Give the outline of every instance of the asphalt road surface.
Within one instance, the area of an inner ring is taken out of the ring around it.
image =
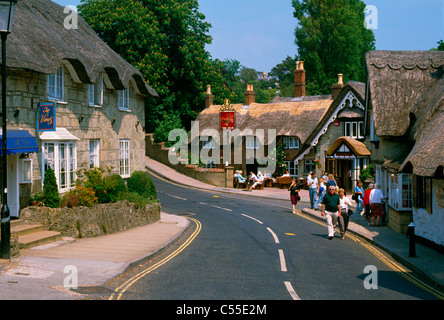
[[[152,176],[157,189],[163,212],[185,216],[190,219],[191,226],[183,236],[170,247],[149,261],[111,281],[108,285],[114,287],[132,277],[139,275],[117,299],[152,300],[185,300],[189,301],[212,300],[369,300],[414,300],[418,299],[437,300],[435,296],[417,286],[387,265],[391,258],[365,244],[355,236],[349,235],[342,241],[338,232],[333,240],[329,240],[325,223],[301,214],[292,214],[290,201],[264,199],[253,197],[247,192],[243,195],[239,195],[211,192],[176,185]],[[260,313],[264,311],[259,305],[252,311]]]

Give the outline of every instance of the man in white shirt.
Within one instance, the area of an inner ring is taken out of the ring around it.
[[[316,178],[316,174],[315,172],[311,172],[309,176],[307,178],[307,185],[309,188],[309,193],[310,203],[311,209],[317,210],[317,201],[318,183],[318,179]]]

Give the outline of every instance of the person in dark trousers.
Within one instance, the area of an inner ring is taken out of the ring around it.
[[[335,226],[337,223],[341,213],[340,202],[340,197],[335,191],[336,188],[333,186],[329,186],[327,194],[323,198],[321,209],[321,215],[322,217],[326,216],[328,236],[329,240],[333,239],[335,231]]]
[[[298,201],[299,193],[300,189],[297,183],[297,179],[293,177],[292,182],[288,190],[290,191],[290,197],[292,205],[293,211],[293,213],[296,213],[296,206]]]

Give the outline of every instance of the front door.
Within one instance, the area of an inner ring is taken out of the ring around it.
[[[10,212],[10,216],[17,218],[19,217],[19,208],[20,210],[19,201],[19,187],[18,180],[19,182],[18,165],[18,160],[19,156],[16,154],[12,154],[7,156],[7,166],[8,170],[7,177],[7,185],[8,205]]]

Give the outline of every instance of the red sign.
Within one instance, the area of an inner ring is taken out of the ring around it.
[[[220,118],[221,130],[226,129],[231,130],[235,128],[235,111],[221,111],[220,114]]]

